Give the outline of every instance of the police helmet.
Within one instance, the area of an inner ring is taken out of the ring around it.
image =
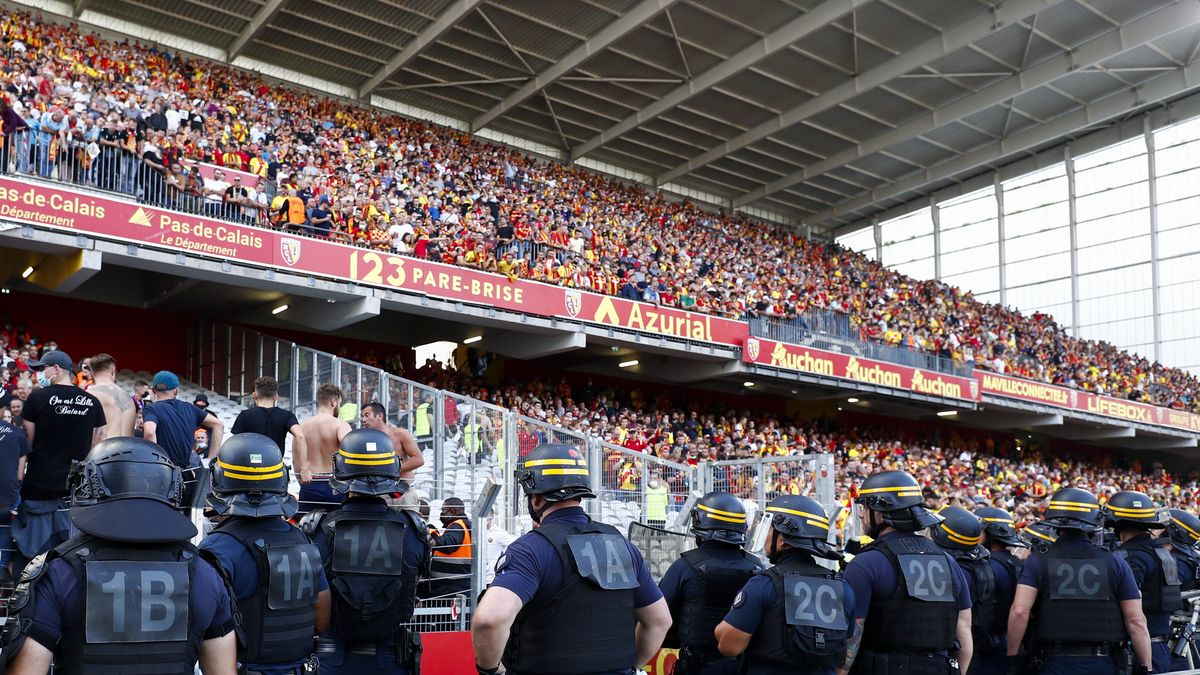
[[[781,535],[783,541],[790,546],[807,552],[818,557],[835,560],[842,560],[842,554],[829,545],[828,538],[830,525],[828,517],[822,505],[812,498],[796,495],[783,495],[772,500],[767,506],[765,510],[770,517],[773,530]]]
[[[1006,546],[1027,548],[1029,546],[1019,538],[1014,519],[1012,515],[1004,509],[993,507],[985,507],[974,510],[974,515],[979,518],[983,525],[985,542],[997,542]]]
[[[342,440],[334,457],[333,474],[329,481],[330,488],[339,493],[355,492],[366,495],[382,495],[406,491],[400,479],[400,459],[396,456],[393,442],[387,433],[374,429],[358,429],[350,432]]]
[[[221,446],[217,461],[213,463],[211,477],[212,489],[207,498],[208,504],[220,516],[275,517],[289,518],[295,514],[299,504],[288,492],[289,472],[283,461],[282,452],[272,439],[257,433],[241,433],[233,436]]]
[[[1027,545],[1036,550],[1045,551],[1049,545],[1057,541],[1059,534],[1057,528],[1044,521],[1038,521],[1028,525],[1020,531],[1018,535]]]
[[[74,461],[68,476],[68,486],[71,520],[78,529],[94,536],[117,541],[134,542],[170,542],[188,540],[196,535],[196,527],[178,510],[183,500],[183,481],[180,469],[171,460],[165,451],[151,441],[133,437],[118,437],[104,440],[94,446],[82,462]]]
[[[716,491],[706,494],[697,503],[691,514],[691,532],[701,539],[707,541],[717,541],[741,546],[745,543],[747,527],[747,513],[740,499],[729,493]]]
[[[884,471],[869,476],[858,489],[857,503],[873,511],[881,513],[884,523],[900,531],[915,532],[939,524],[943,519],[924,506],[922,489],[914,477],[903,471]]]
[[[1133,491],[1121,491],[1112,495],[1102,510],[1104,517],[1105,525],[1112,527],[1131,527],[1145,529],[1161,529],[1166,526],[1160,514],[1160,510],[1149,496],[1141,492]]]
[[[555,443],[538,445],[525,459],[515,472],[515,478],[527,496],[541,496],[549,502],[559,502],[574,499],[596,497],[590,486],[590,477],[586,457],[583,452],[569,445]]]
[[[1169,514],[1170,519],[1166,525],[1167,533],[1172,543],[1177,547],[1189,550],[1194,550],[1200,540],[1200,518],[1189,512],[1181,509],[1170,509]]]
[[[1090,533],[1101,530],[1103,522],[1103,515],[1098,501],[1095,495],[1085,489],[1068,487],[1056,491],[1051,497],[1048,505],[1043,514],[1044,522],[1059,529],[1075,529]]]
[[[942,509],[937,513],[945,520],[930,530],[932,539],[944,549],[951,551],[974,551],[979,548],[983,538],[983,524],[979,517],[963,508],[956,506],[950,506]]]

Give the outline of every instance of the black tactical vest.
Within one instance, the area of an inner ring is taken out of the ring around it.
[[[404,552],[409,527],[421,535],[409,512],[392,509],[381,503],[379,510],[355,508],[356,504],[349,504],[323,518],[319,526],[329,540],[329,558],[324,562],[333,600],[331,628],[334,636],[349,643],[379,643],[394,640],[399,625],[411,618],[414,611],[418,568],[406,566]]]
[[[864,630],[863,649],[872,652],[922,652],[950,650],[955,642],[958,612],[953,575],[950,565],[957,564],[929,539],[915,535],[907,534],[874,542],[865,550],[878,550],[888,558],[896,574],[897,586],[891,593],[873,594]]]
[[[639,584],[627,540],[613,527],[599,522],[573,523],[551,520],[526,535],[545,537],[556,550],[563,566],[563,585],[550,599],[527,603],[517,615],[502,659],[508,672],[515,675],[595,672],[599,673],[632,668],[636,662],[634,594]]]
[[[1127,639],[1124,620],[1115,591],[1115,581],[1112,577],[1113,554],[1093,545],[1082,546],[1077,544],[1068,547],[1060,542],[1049,545],[1046,554],[1037,554],[1039,563],[1038,593],[1036,603],[1036,637],[1039,644],[1058,642],[1093,644],[1122,642]]]
[[[1140,535],[1122,544],[1119,550],[1118,555],[1134,551],[1144,552],[1155,562],[1157,569],[1148,572],[1141,588],[1143,613],[1148,616],[1167,614],[1183,609],[1181,593],[1181,581],[1175,561],[1170,552],[1163,546],[1159,545],[1148,535]]]
[[[187,542],[132,546],[82,535],[65,542],[52,552],[50,558],[60,557],[70,564],[80,582],[84,606],[82,621],[64,628],[54,672],[93,675],[123,675],[134,672],[143,673],[193,675],[203,634],[192,630],[190,587],[195,576],[197,550]]]
[[[756,664],[768,664],[805,670],[818,670],[841,665],[845,659],[848,639],[852,631],[853,619],[845,610],[844,582],[838,573],[818,566],[807,556],[793,553],[765,572],[772,581],[775,597],[750,641],[744,659],[751,673]]]
[[[1006,635],[1008,617],[1015,595],[1015,588],[1023,569],[1024,562],[1007,551],[998,551],[990,553],[992,560],[1000,563],[1008,573],[1009,580],[1007,585],[997,583],[995,591],[995,605],[991,633],[998,635]]]
[[[976,653],[986,653],[993,645],[992,632],[996,615],[996,579],[987,556],[956,555],[957,551],[952,554],[971,583],[972,613],[972,630]]]
[[[729,611],[736,596],[751,576],[763,569],[762,565],[752,556],[740,550],[741,558],[715,558],[705,547],[684,552],[681,557],[690,565],[700,583],[700,595],[687,598],[680,614],[676,632],[680,645],[689,647],[698,656],[704,659],[719,657],[714,630]]]
[[[315,626],[314,606],[317,599],[321,560],[319,551],[302,532],[293,527],[286,531],[266,530],[260,526],[261,519],[234,517],[223,521],[215,531],[234,537],[250,552],[257,566],[259,584],[254,595],[238,602],[245,639],[244,650],[238,655],[242,663],[257,664],[287,663],[305,659],[313,653]]]
[[[1181,551],[1176,544],[1171,551],[1172,556],[1177,562],[1177,568],[1180,572],[1181,591],[1188,591],[1195,590],[1200,587],[1200,561],[1196,555]],[[1178,565],[1182,562],[1182,566]]]

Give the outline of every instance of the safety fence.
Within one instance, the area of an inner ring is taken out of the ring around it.
[[[190,329],[188,379],[206,389],[249,406],[255,378],[267,374],[279,380],[280,405],[293,410],[302,421],[316,412],[321,385],[336,384],[344,397],[338,415],[356,427],[366,406],[382,405],[390,423],[413,434],[425,461],[410,481],[413,490],[436,508],[429,516],[437,519],[436,503],[449,497],[462,499],[471,522],[475,561],[499,557],[488,549],[488,540],[501,540],[530,531],[532,523],[514,475],[520,461],[541,443],[562,443],[574,448],[587,462],[592,489],[598,498],[583,502],[591,517],[626,532],[635,523],[665,530],[686,531],[688,498],[710,490],[729,490],[743,499],[751,512],[760,512],[764,504],[778,494],[808,494],[829,507],[833,505],[832,457],[828,455],[771,457],[690,465],[678,463],[610,443],[602,439],[510,411],[484,401],[433,388],[367,365],[242,327],[211,322],[199,322]],[[469,621],[472,603],[482,589],[485,570],[476,563],[469,595],[461,592],[429,598],[428,615],[439,617],[422,625],[450,626]],[[488,517],[475,511],[476,501],[491,486],[498,486]]]

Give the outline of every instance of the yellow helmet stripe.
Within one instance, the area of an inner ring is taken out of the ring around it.
[[[887,492],[895,492],[916,491],[918,496],[920,493],[920,487],[916,485],[905,485],[907,486],[884,487],[864,489],[859,489],[858,494],[869,494]],[[909,495],[903,494],[900,496],[911,496]]]
[[[391,453],[352,453],[339,449],[338,454],[344,457],[354,459],[362,459],[371,460],[376,459],[382,456],[391,456]]]
[[[368,466],[389,465],[396,461],[394,456],[389,458],[368,460],[352,459],[346,459],[345,464],[351,465]]]
[[[1132,508],[1116,507],[1109,505],[1108,510],[1117,515],[1142,516],[1152,516],[1158,512],[1158,508]]]
[[[279,465],[280,470],[269,474],[245,474],[227,470],[223,473],[226,477],[240,480],[257,481],[268,480],[282,477],[284,473],[282,469],[282,465]]]
[[[940,524],[940,526],[947,534],[948,538],[953,542],[965,545],[975,545],[980,543],[983,537],[981,536],[973,538],[962,535],[953,530],[944,523]]]
[[[820,522],[813,520],[806,520],[806,524],[814,526],[827,531],[829,530],[829,525],[825,523]]]
[[[746,519],[744,516],[740,518],[733,518],[715,514],[710,514],[709,517],[715,520],[737,524],[746,524]]]
[[[218,459],[218,465],[222,468],[228,470],[250,473],[265,473],[278,471],[282,469],[284,465],[282,461],[276,465],[264,467],[255,467],[230,464]]]
[[[1013,524],[1014,520],[1010,518],[986,518],[980,518],[984,522],[995,522]]]
[[[1062,508],[1074,507],[1085,510],[1095,510],[1100,508],[1098,504],[1094,504],[1083,502],[1061,501],[1055,501],[1053,500],[1048,503],[1052,507],[1064,507]]]
[[[1088,513],[1095,510],[1094,508],[1091,509],[1087,508],[1061,505],[1051,502],[1049,508],[1065,511]]]
[[[765,509],[766,512],[783,513],[800,516],[813,520],[820,521],[820,523],[828,524],[828,518],[822,515],[815,514],[808,512],[784,508],[785,507],[769,506]]]
[[[1031,535],[1052,543],[1056,541],[1056,539],[1030,528],[1026,528],[1022,531]]]
[[[584,468],[560,468],[558,469],[545,469],[541,471],[542,475],[579,475],[588,476],[589,474],[588,470]]]
[[[586,466],[586,460],[582,459],[564,459],[553,458],[547,459],[531,460],[524,462],[524,467],[553,466],[559,466],[563,465],[570,466]]]
[[[730,518],[740,519],[741,522],[745,522],[747,517],[746,514],[742,513],[731,512],[715,509],[704,505],[696,504],[698,509],[707,513],[723,516]]]
[[[1183,529],[1194,537],[1200,540],[1200,533],[1194,530],[1178,519],[1172,517],[1171,521]]]

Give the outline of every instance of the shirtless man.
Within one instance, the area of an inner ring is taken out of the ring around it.
[[[425,461],[413,435],[406,430],[388,424],[385,407],[378,402],[372,402],[363,407],[361,418],[361,427],[383,431],[389,435],[401,460],[401,479],[411,485],[414,479],[416,470],[424,465]],[[415,490],[409,490],[405,493],[410,499],[401,499],[400,505],[416,507],[419,498]]]
[[[293,467],[297,473],[300,484],[300,512],[305,513],[314,510],[327,509],[329,504],[342,502],[344,495],[333,493],[327,482],[331,475],[333,459],[339,448],[341,439],[352,430],[348,423],[337,418],[342,400],[342,391],[335,385],[327,383],[320,386],[317,392],[317,412],[301,424],[301,432],[305,440],[304,449],[298,453],[294,443],[293,452]]]
[[[117,385],[115,379],[117,371],[115,359],[110,355],[102,353],[89,358],[93,382],[86,390],[101,402],[107,420],[106,437],[132,436],[137,411],[130,394]]]

